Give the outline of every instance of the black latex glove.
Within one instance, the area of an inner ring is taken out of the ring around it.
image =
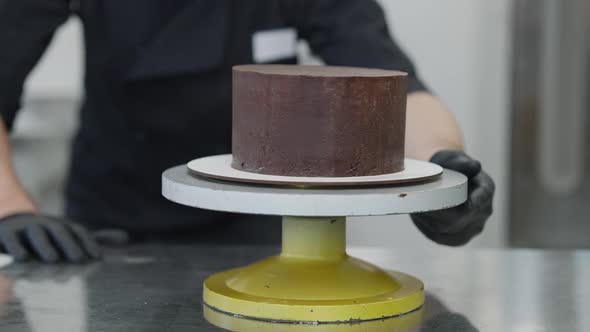
[[[441,166],[461,173],[468,177],[468,200],[463,204],[453,208],[436,211],[412,214],[411,218],[420,231],[431,240],[440,244],[452,246],[460,246],[465,244],[482,231],[487,220],[492,213],[492,203],[495,190],[495,185],[492,179],[481,169],[481,164],[461,151],[449,150],[437,152],[430,161]]]
[[[22,261],[32,258],[37,258],[43,262],[52,263],[60,261],[78,263],[101,257],[99,247],[94,239],[85,228],[80,225],[61,219],[31,214],[17,214],[0,220],[0,250],[12,256],[16,261]]]

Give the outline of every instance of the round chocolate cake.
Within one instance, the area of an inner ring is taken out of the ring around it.
[[[407,75],[401,72],[375,69],[343,67],[282,65],[245,65],[233,67],[233,135],[232,140],[233,168],[250,172],[273,175],[316,177],[347,177],[377,175],[401,171],[404,167],[405,117],[407,86]]]

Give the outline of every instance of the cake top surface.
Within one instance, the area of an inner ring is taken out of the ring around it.
[[[234,71],[247,72],[270,75],[298,76],[321,77],[386,77],[407,76],[406,73],[399,71],[378,69],[354,67],[334,66],[302,65],[241,65],[232,67]]]

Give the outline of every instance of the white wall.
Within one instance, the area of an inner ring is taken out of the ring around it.
[[[26,82],[26,98],[53,97],[63,97],[74,98],[79,97],[83,90],[81,84],[83,72],[82,71],[82,51],[83,41],[80,21],[77,19],[71,19],[57,31],[54,40],[36,68],[33,71]]]
[[[510,24],[511,6],[509,0],[455,0],[451,1],[429,0],[380,0],[386,11],[394,35],[415,61],[422,76],[436,94],[440,96],[456,115],[463,128],[469,153],[481,160],[485,168],[497,182],[495,213],[486,230],[472,246],[503,246],[507,213],[508,173],[507,169],[508,147],[508,113]],[[31,96],[76,96],[80,95],[81,61],[81,41],[78,21],[70,21],[58,34],[53,45],[27,84]],[[424,239],[413,226],[407,217],[377,217],[363,219],[350,223],[349,240],[352,244],[403,247],[433,245]]]

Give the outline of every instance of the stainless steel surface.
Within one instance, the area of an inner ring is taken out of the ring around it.
[[[201,305],[201,282],[211,273],[248,263],[277,251],[273,248],[194,246],[180,244],[168,245],[151,244],[125,248],[108,250],[103,262],[85,266],[68,266],[14,265],[0,272],[0,331],[7,332],[33,331],[38,332],[73,331],[219,331],[204,320]],[[401,250],[397,253],[379,249],[361,249],[349,250],[352,254],[387,268],[396,269],[415,275],[424,281],[428,293],[422,326],[415,331],[590,331],[590,251],[474,250],[440,248],[436,250]],[[273,331],[281,331],[281,325],[276,325]]]
[[[584,175],[585,137],[588,90],[587,74],[584,70],[588,64],[588,44],[590,40],[586,36],[589,31],[590,1],[558,1],[544,1],[541,29],[541,56],[539,122],[537,160],[539,167],[539,178],[543,189],[553,194],[571,194],[580,186]]]
[[[590,123],[589,109],[590,47],[590,0],[516,0],[515,5],[513,69],[513,83],[511,207],[509,236],[512,247],[590,248],[590,204],[590,137],[587,129]]]

